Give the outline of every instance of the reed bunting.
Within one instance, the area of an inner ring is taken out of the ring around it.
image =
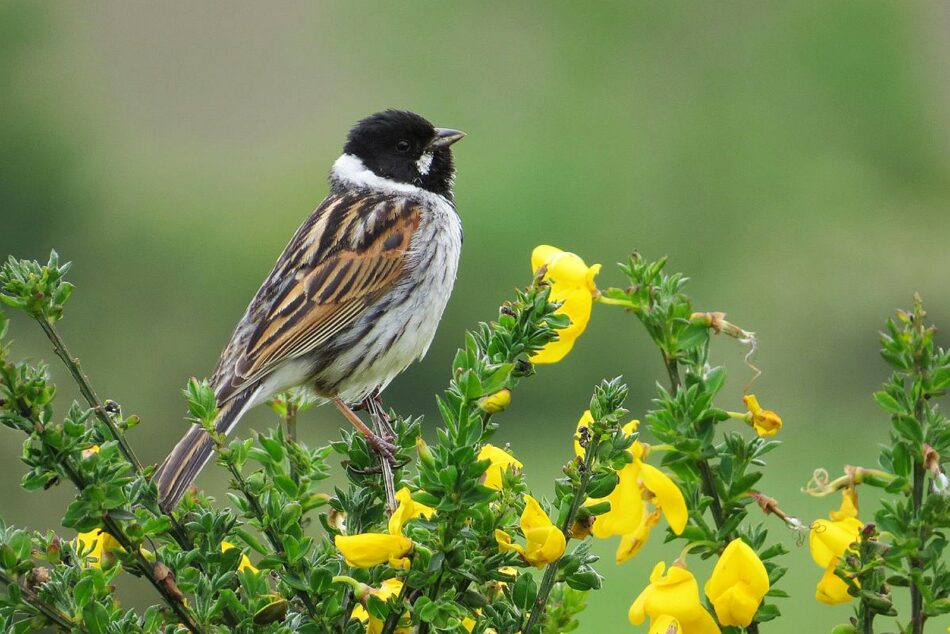
[[[406,367],[426,354],[454,284],[462,242],[462,229],[453,198],[454,165],[450,146],[465,135],[458,130],[437,128],[416,113],[388,109],[360,121],[351,129],[341,155],[331,167],[329,194],[299,228],[250,303],[220,357],[211,379],[218,403],[217,431],[228,434],[249,409],[294,386],[308,386],[320,397],[334,402],[378,447],[386,440],[375,436],[349,408],[364,405],[377,414],[382,413],[376,396]],[[195,424],[170,452],[155,474],[162,507],[172,509],[213,454],[213,442],[202,428]]]

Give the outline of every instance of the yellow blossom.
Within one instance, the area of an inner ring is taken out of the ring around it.
[[[765,567],[754,550],[740,539],[734,539],[724,550],[704,588],[705,593],[712,603],[720,624],[745,627],[751,622],[763,598],[770,588],[768,574]]]
[[[370,614],[363,605],[356,605],[352,612],[352,616],[362,622],[367,624],[366,634],[379,634],[383,631],[384,622],[370,615]],[[377,590],[371,590],[370,593],[385,601],[391,597],[397,595],[401,592],[403,584],[402,580],[395,578],[391,578],[382,582],[381,587]],[[411,631],[410,628],[398,628],[395,630],[397,634],[407,634]]]
[[[749,412],[749,422],[754,428],[760,437],[775,436],[783,425],[782,420],[776,412],[761,408],[754,394],[750,394],[742,398]]]
[[[477,457],[479,461],[487,460],[491,463],[485,473],[484,485],[489,488],[499,490],[502,488],[502,476],[505,470],[510,466],[514,469],[521,469],[523,464],[507,452],[502,449],[490,444],[484,444]]]
[[[571,350],[576,340],[584,331],[590,318],[594,295],[597,291],[594,279],[602,266],[598,264],[588,267],[579,256],[548,245],[542,245],[535,248],[531,255],[532,270],[536,272],[542,266],[547,266],[544,278],[552,284],[549,300],[553,302],[563,302],[555,313],[569,316],[571,323],[567,327],[558,331],[558,340],[551,342],[531,357],[534,363],[556,363],[565,357]]]
[[[118,552],[123,550],[118,541],[110,534],[95,528],[92,532],[78,533],[75,546],[76,552],[83,551],[82,565],[97,568],[109,567],[115,563],[114,552]]]
[[[809,546],[813,559],[818,566],[825,570],[816,590],[816,599],[820,602],[833,605],[848,602],[853,598],[848,592],[848,585],[834,573],[840,558],[858,538],[863,525],[857,517],[858,512],[855,492],[850,489],[843,491],[843,500],[838,511],[830,513],[831,520],[817,520],[811,527]]]
[[[246,570],[257,573],[258,569],[252,565],[249,559],[246,555],[242,554],[238,567],[239,572]],[[235,548],[234,544],[227,541],[222,541],[220,545],[222,553],[232,549]]]
[[[650,577],[650,584],[637,598],[631,606],[628,613],[629,620],[634,625],[639,625],[649,616],[651,620],[651,634],[655,632],[666,634],[661,627],[676,627],[672,631],[681,634],[720,634],[720,630],[715,621],[700,602],[698,586],[694,576],[685,568],[675,565],[666,570],[666,563],[660,562],[654,568]]]
[[[650,529],[657,524],[662,512],[674,533],[681,534],[685,527],[688,514],[685,499],[676,484],[662,471],[643,461],[645,446],[638,441],[634,441],[629,450],[633,460],[618,471],[618,484],[607,497],[600,499],[589,499],[586,504],[591,505],[604,501],[610,501],[610,510],[596,517],[591,531],[596,538],[605,538],[615,535],[621,535],[622,539],[616,554],[617,563],[622,563],[636,554],[648,539]],[[575,451],[579,457],[586,453],[577,440],[582,434],[581,429],[590,425],[594,421],[589,411],[585,411],[578,424],[578,431],[575,437]],[[629,436],[636,431],[639,421],[634,420],[624,426],[623,431]]]
[[[555,526],[537,501],[531,495],[524,495],[525,506],[520,519],[520,527],[528,546],[522,546],[513,542],[511,536],[502,530],[496,530],[495,535],[500,550],[504,552],[512,551],[517,552],[529,563],[540,568],[559,559],[565,550],[566,540],[560,529]]]
[[[394,568],[408,569],[410,561],[406,557],[412,547],[412,541],[403,535],[404,523],[419,516],[429,517],[435,510],[412,500],[409,489],[404,487],[397,493],[398,507],[388,521],[388,533],[364,533],[350,536],[337,535],[333,541],[349,565],[359,568],[367,568],[387,562]]]

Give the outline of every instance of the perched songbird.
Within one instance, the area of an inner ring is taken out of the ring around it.
[[[450,146],[465,135],[457,130],[433,127],[425,118],[411,112],[388,110],[359,121],[351,130],[342,153],[330,170],[330,193],[296,232],[239,321],[213,372],[212,381],[220,410],[216,423],[217,431],[229,434],[246,411],[285,390],[303,385],[347,412],[346,405],[366,405],[412,362],[425,356],[454,285],[462,242],[462,229],[453,198],[454,167]],[[214,446],[207,433],[195,424],[179,442],[154,474],[163,508],[173,508],[211,456]],[[350,413],[351,423],[362,424]]]

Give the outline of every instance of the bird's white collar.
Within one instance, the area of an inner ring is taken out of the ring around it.
[[[412,184],[398,182],[378,175],[373,172],[357,157],[351,154],[343,153],[334,163],[331,170],[331,180],[336,181],[351,187],[364,188],[387,193],[393,193],[423,195],[432,193]]]

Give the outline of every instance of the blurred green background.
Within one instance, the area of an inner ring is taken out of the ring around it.
[[[466,234],[458,285],[428,358],[399,378],[387,392],[388,403],[404,413],[426,414],[431,430],[437,417],[432,395],[446,383],[451,356],[465,329],[496,314],[497,305],[530,278],[529,253],[537,243],[551,243],[605,264],[601,286],[624,283],[614,264],[634,248],[688,273],[698,309],[720,311],[760,336],[758,396],[787,422],[760,488],[806,521],[826,515],[838,499],[812,500],[799,493],[814,468],[873,463],[889,426],[869,396],[887,372],[875,349],[881,322],[919,290],[937,324],[950,324],[950,138],[949,7],[940,3],[848,2],[744,3],[292,3],[46,3],[0,2],[0,254],[43,259],[53,246],[74,263],[75,294],[61,328],[101,393],[145,419],[131,437],[143,458],[158,462],[184,429],[181,389],[189,375],[208,375],[237,318],[293,231],[326,192],[326,174],[354,120],[386,107],[407,108],[470,134],[457,148],[457,199]],[[543,368],[518,390],[498,436],[523,460],[536,493],[550,496],[552,480],[571,453],[571,433],[596,381],[622,374],[631,386],[630,410],[639,417],[649,405],[662,364],[631,316],[599,305],[587,333],[564,363]],[[581,631],[632,631],[625,614],[657,559],[677,557],[658,529],[642,555],[621,567],[612,563],[616,541],[600,544],[605,589],[592,595]],[[821,607],[812,596],[821,572],[778,521],[769,519],[773,534],[791,546],[782,621],[762,627],[764,632],[825,631],[851,614],[849,606]],[[20,436],[0,429],[0,507],[5,520],[39,529],[58,526],[69,489],[30,494],[18,490]],[[740,410],[742,389],[751,376],[734,341],[716,340],[714,356],[732,369],[722,406]],[[13,319],[14,354],[55,360],[33,324]],[[340,417],[326,409],[307,412],[303,438],[321,444],[335,436]],[[244,420],[239,433],[274,423],[272,414],[261,408]],[[220,470],[208,469],[199,482],[217,494],[226,482]],[[60,366],[53,364],[64,406],[74,395]]]

